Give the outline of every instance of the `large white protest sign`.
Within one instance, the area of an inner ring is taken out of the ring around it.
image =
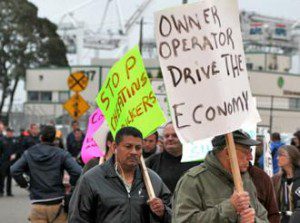
[[[205,0],[198,3],[185,5],[157,12],[155,16],[156,35],[158,54],[169,101],[172,119],[176,130],[186,142],[191,142],[230,132],[240,128],[242,124],[250,119],[257,123],[259,115],[254,105],[247,74],[239,21],[238,7],[236,0],[221,1],[217,0]]]

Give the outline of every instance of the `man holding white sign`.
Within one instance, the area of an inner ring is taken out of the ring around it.
[[[242,174],[242,178],[244,185],[245,192],[238,193],[234,188],[233,179],[230,164],[228,150],[226,144],[225,135],[215,137],[212,141],[214,148],[206,157],[203,165],[190,169],[181,179],[178,183],[174,193],[173,212],[173,223],[189,222],[193,223],[200,222],[206,222],[223,223],[227,222],[256,223],[268,222],[267,212],[257,198],[255,187],[247,171],[249,166],[249,159],[251,152],[250,146],[258,145],[260,142],[254,140],[246,133],[240,130],[233,132],[233,136],[236,147],[239,167]]]
[[[155,17],[157,48],[171,110],[171,114],[178,136],[188,143],[224,134],[226,134],[226,143],[223,135],[224,143],[221,150],[208,153],[205,160],[205,165],[211,166],[210,172],[204,170],[204,175],[208,172],[206,192],[210,194],[217,194],[210,201],[208,197],[202,197],[203,188],[199,181],[202,175],[201,167],[194,168],[178,182],[175,196],[179,200],[175,201],[174,222],[235,222],[239,220],[236,213],[240,214],[241,222],[252,222],[256,221],[267,222],[266,212],[253,193],[255,189],[247,172],[241,177],[240,171],[244,172],[248,170],[249,161],[245,155],[253,143],[249,142],[250,137],[243,135],[247,144],[240,141],[237,145],[237,136],[231,134],[248,122],[255,124],[260,120],[251,92],[247,73],[239,20],[237,0],[203,0],[198,3],[180,6],[157,12]],[[198,193],[194,193],[182,201],[186,192],[195,191],[195,186]],[[243,181],[246,182],[245,188],[250,190],[248,195],[243,189]],[[185,178],[193,180],[185,185]],[[255,206],[249,208],[250,203]],[[234,188],[238,191],[233,192]]]

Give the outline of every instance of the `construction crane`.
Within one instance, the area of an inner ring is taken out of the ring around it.
[[[129,17],[125,22],[123,15],[122,8],[119,0],[108,0],[106,1],[99,28],[95,31],[88,29],[84,23],[79,21],[75,18],[74,14],[81,9],[98,0],[89,0],[69,10],[62,16],[58,25],[58,31],[66,45],[68,50],[68,53],[73,54],[78,54],[81,49],[77,49],[81,47],[88,49],[91,49],[96,51],[103,50],[115,50],[126,44],[127,37],[130,32],[132,28],[137,22],[140,17],[152,0],[144,0]],[[118,24],[118,29],[116,30],[108,29],[110,30],[104,30],[105,25],[110,7],[113,7],[113,3],[116,10],[117,10]]]

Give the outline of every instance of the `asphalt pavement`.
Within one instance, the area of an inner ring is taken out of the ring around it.
[[[21,188],[17,187],[15,181],[11,184],[13,185],[12,189],[13,197],[9,197],[4,194],[4,196],[0,198],[0,223],[29,223],[28,218],[30,207],[29,192]]]

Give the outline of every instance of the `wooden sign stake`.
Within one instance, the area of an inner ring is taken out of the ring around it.
[[[141,167],[144,180],[144,181],[147,191],[149,198],[149,200],[151,200],[156,197],[155,196],[154,190],[150,179],[149,174],[147,170],[143,156],[142,154],[140,158],[141,163]]]
[[[226,137],[227,149],[228,147],[230,161],[232,174],[236,190],[239,192],[243,192],[243,184],[239,167],[237,158],[235,145],[232,133],[228,133],[227,135],[226,133]]]
[[[103,164],[105,161],[105,156],[101,157],[100,157],[99,161],[99,165]]]

